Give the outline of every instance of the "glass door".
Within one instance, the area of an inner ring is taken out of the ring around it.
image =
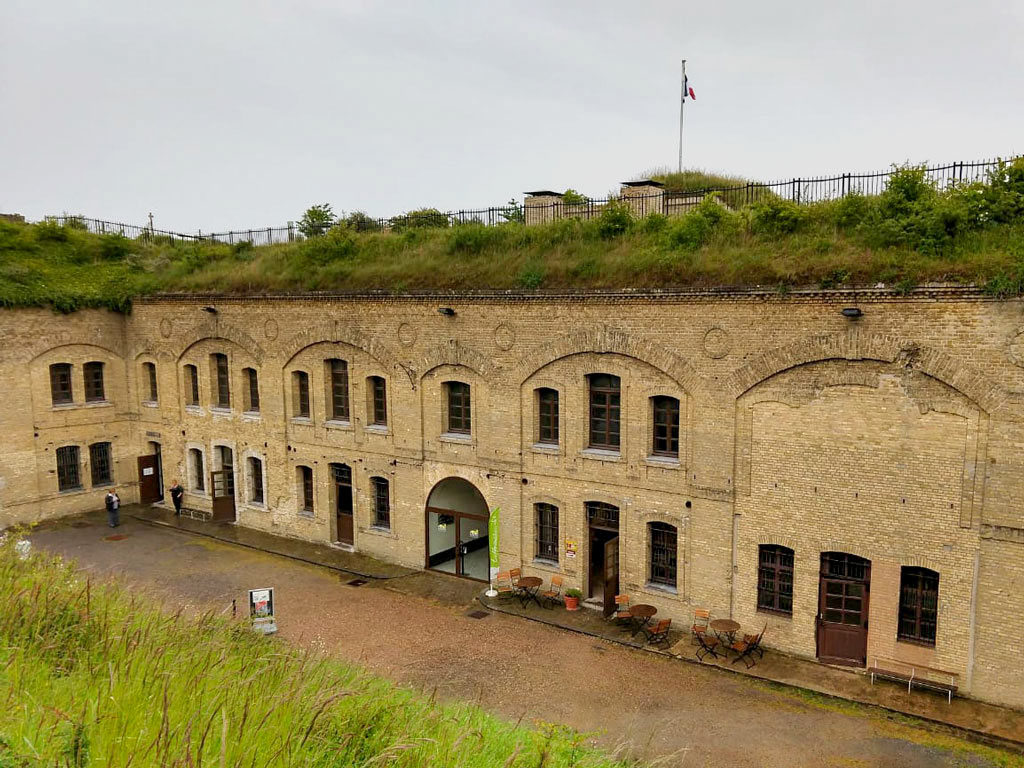
[[[489,576],[488,531],[486,519],[459,515],[457,519],[459,531],[459,549],[460,575],[482,581],[487,581]]]

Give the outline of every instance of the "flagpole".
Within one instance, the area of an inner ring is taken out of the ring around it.
[[[680,107],[679,130],[679,143],[678,166],[678,171],[682,173],[683,141],[683,130],[684,108],[686,96],[686,79],[685,68],[686,60],[684,59],[681,66],[681,92]]]

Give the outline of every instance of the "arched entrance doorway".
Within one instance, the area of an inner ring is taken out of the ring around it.
[[[488,506],[480,491],[471,483],[461,478],[452,477],[441,481],[433,489],[428,497],[426,509],[426,568],[481,581],[487,581],[489,574],[488,545]]]

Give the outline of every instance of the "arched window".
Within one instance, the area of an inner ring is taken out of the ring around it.
[[[550,561],[556,564],[559,560],[559,507],[546,503],[536,503],[535,507],[536,529],[536,538],[535,557],[540,560]]]
[[[675,588],[677,584],[677,530],[675,526],[661,522],[652,522],[648,524],[650,546],[650,575],[649,579],[651,583]]]
[[[620,447],[620,430],[621,386],[619,377],[608,374],[593,374],[588,376],[589,386],[589,447],[593,448],[618,451]]]
[[[936,638],[939,574],[927,568],[906,566],[901,568],[901,577],[898,632],[898,639],[934,646]]]
[[[243,368],[243,374],[246,385],[245,398],[245,412],[258,413],[260,410],[260,396],[258,374],[256,370],[252,368]]]
[[[200,392],[198,370],[196,366],[191,364],[184,365],[185,383],[185,402],[187,406],[199,406],[199,390]]]
[[[78,446],[64,446],[56,449],[56,455],[58,486],[59,491],[65,491],[76,490],[82,488],[80,473],[80,450]]]
[[[105,400],[104,379],[104,365],[102,362],[95,361],[84,363],[83,368],[85,391],[85,398],[86,402],[100,402]]]
[[[297,476],[298,486],[297,491],[300,513],[312,516],[314,512],[314,497],[313,472],[311,467],[301,465],[297,467]]]
[[[389,484],[387,479],[380,477],[371,477],[371,489],[373,496],[373,527],[390,529],[390,507]]]
[[[447,398],[447,431],[451,433],[466,434],[471,434],[471,398],[470,385],[462,382],[450,381],[445,383]]]
[[[794,553],[792,549],[776,545],[759,545],[759,552],[757,606],[758,610],[792,614]]]
[[[58,363],[50,365],[51,396],[53,405],[58,405],[73,403],[72,380],[72,368],[71,364],[65,363]]]
[[[91,476],[91,483],[92,487],[113,484],[112,469],[111,444],[106,441],[89,445],[89,456]]]
[[[652,397],[653,434],[652,451],[653,455],[679,458],[679,400],[673,397],[665,396]]]
[[[556,390],[549,388],[540,388],[536,390],[538,415],[537,426],[537,442],[542,444],[559,445],[559,394]]]

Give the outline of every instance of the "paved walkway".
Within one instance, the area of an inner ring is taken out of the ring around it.
[[[354,576],[128,518],[113,541],[100,515],[63,521],[33,533],[37,545],[78,560],[80,566],[99,574],[116,575],[174,606],[226,609],[235,598],[243,605],[247,588],[275,586],[281,635],[290,641],[330,652],[399,681],[448,698],[474,701],[513,720],[561,722],[595,734],[603,746],[642,756],[670,756],[669,765],[748,766],[981,766],[1017,764],[1017,757],[966,742],[954,734],[861,706],[778,687],[757,679],[630,648],[590,636],[490,611],[480,620],[467,615],[480,585],[437,574],[422,572],[348,587]],[[564,611],[544,611],[560,618]]]

